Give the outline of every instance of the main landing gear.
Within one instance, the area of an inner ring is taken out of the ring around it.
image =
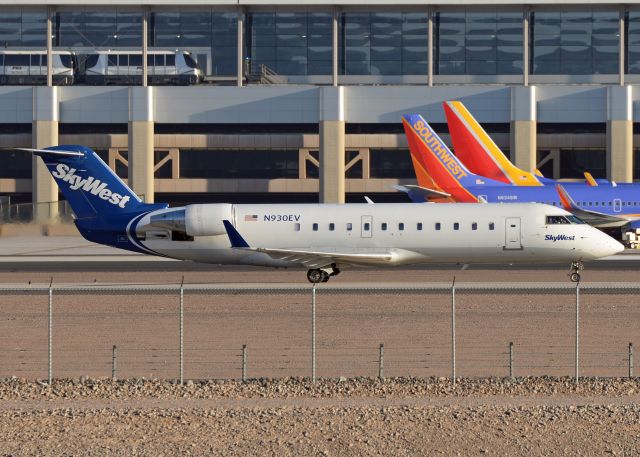
[[[337,276],[340,272],[339,268],[337,268],[336,264],[332,264],[331,266],[318,269],[312,269],[308,270],[307,275],[308,282],[315,283],[327,282],[331,276]]]
[[[571,282],[577,283],[581,280],[581,276],[578,271],[582,271],[584,268],[584,264],[580,261],[573,261],[571,265],[571,272],[568,274]]]

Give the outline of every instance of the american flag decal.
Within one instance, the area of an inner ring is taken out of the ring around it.
[[[254,215],[245,215],[244,221],[257,221],[258,219],[258,215],[252,214]]]

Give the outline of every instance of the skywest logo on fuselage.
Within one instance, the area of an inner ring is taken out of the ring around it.
[[[70,190],[79,190],[81,187],[83,191],[88,192],[113,205],[117,205],[121,208],[125,208],[125,206],[130,199],[130,196],[123,196],[108,189],[107,184],[93,177],[82,178],[81,176],[75,175],[76,169],[72,168],[65,164],[59,163],[56,167],[56,171],[52,172],[53,176],[63,181],[69,183]]]
[[[549,235],[549,234],[545,236],[545,240],[548,241],[554,241],[552,242],[561,241],[574,241],[575,239],[575,235],[563,235],[565,234],[559,235]]]
[[[461,168],[456,161],[428,127],[421,121],[417,121],[413,126],[413,127],[424,141],[427,146],[438,156],[457,180],[466,177],[467,173]]]

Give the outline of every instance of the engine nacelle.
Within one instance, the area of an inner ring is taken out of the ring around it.
[[[223,220],[232,220],[232,211],[233,205],[229,204],[221,203],[219,204],[194,204],[185,206],[185,230],[188,236],[209,236],[222,235],[226,233]]]

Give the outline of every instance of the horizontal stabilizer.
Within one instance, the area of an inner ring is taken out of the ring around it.
[[[570,212],[581,219],[588,224],[597,227],[605,228],[625,226],[629,222],[626,218],[589,210],[581,209],[575,202],[563,186],[559,184],[555,186],[561,202],[565,210]]]
[[[441,199],[448,198],[452,195],[446,192],[445,192],[427,188],[415,185],[393,185],[392,187],[398,191],[406,193],[414,203],[415,202],[429,201],[429,199]]]
[[[15,148],[18,150],[26,151],[34,153],[37,155],[48,154],[52,155],[67,156],[84,156],[84,152],[75,151],[53,150],[44,149],[22,148]]]

